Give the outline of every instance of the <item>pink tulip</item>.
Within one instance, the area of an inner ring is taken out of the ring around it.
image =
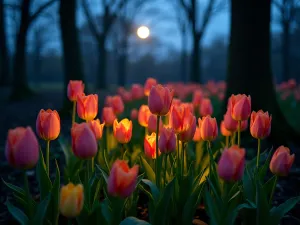
[[[282,146],[280,146],[275,152],[272,157],[270,164],[270,169],[272,173],[278,176],[287,176],[294,161],[295,157],[295,156],[293,153],[291,156],[290,152],[290,149],[286,147]]]
[[[176,148],[176,136],[173,128],[162,127],[160,134],[159,141],[158,143],[160,152],[164,153],[168,153],[173,152]]]
[[[230,109],[232,118],[237,121],[241,121],[246,120],[248,119],[251,113],[251,97],[244,94],[239,94],[237,95],[233,95],[229,98],[228,107]]]

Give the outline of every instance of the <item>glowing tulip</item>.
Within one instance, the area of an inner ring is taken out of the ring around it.
[[[193,139],[194,142],[198,142],[202,141],[200,129],[197,125]]]
[[[114,121],[116,118],[116,116],[114,112],[112,107],[104,107],[102,113],[102,119],[104,122],[106,127],[107,126],[112,126]]]
[[[86,95],[78,96],[77,101],[77,113],[80,118],[87,121],[91,121],[92,120],[97,116],[98,112],[98,95],[96,94],[92,95]]]
[[[83,123],[79,124],[75,123],[71,129],[72,143],[72,150],[75,156],[82,159],[90,159],[96,156],[97,152],[97,141],[95,136],[92,130],[88,124],[87,123]]]
[[[194,116],[190,116],[189,118],[185,118],[190,121],[189,125],[185,125],[183,131],[184,132],[179,133],[178,136],[179,140],[183,142],[187,142],[191,140],[193,140],[194,134],[195,136],[196,126],[196,117]],[[193,114],[188,114],[191,115]]]
[[[150,158],[155,159],[156,157],[156,133],[152,133],[151,135],[146,135],[144,139],[144,151],[146,156]]]
[[[218,164],[217,171],[220,177],[225,181],[237,181],[241,179],[244,173],[245,163],[245,153],[246,155],[245,149],[239,147],[235,145],[225,150],[224,150],[222,154]]]
[[[102,138],[103,132],[103,128],[105,124],[103,123],[101,124],[99,119],[95,120],[93,120],[89,122],[90,127],[94,134],[97,140],[100,140]]]
[[[80,95],[80,96],[83,95],[84,91],[84,85],[82,81],[80,80],[70,80],[67,88],[67,94],[70,101],[75,101],[77,100],[77,96]]]
[[[128,143],[131,139],[132,135],[132,121],[128,120],[129,119],[124,119],[119,122],[118,123],[117,119],[116,119],[113,124],[113,132],[115,137],[118,142],[124,144]]]
[[[151,86],[156,86],[157,84],[157,80],[153,78],[148,78],[145,83],[144,88],[144,92],[145,96],[149,96],[151,88],[153,87]]]
[[[210,141],[215,140],[218,134],[218,130],[216,118],[211,118],[210,116],[206,116],[201,119],[199,117],[198,121],[201,135],[201,138],[205,141]]]
[[[208,98],[203,98],[200,105],[199,110],[200,115],[203,116],[212,115],[213,111],[213,107],[210,99]]]
[[[160,152],[164,153],[168,153],[173,152],[176,148],[176,136],[173,128],[169,127],[162,127],[159,138],[158,145]],[[155,152],[154,153],[155,155]]]
[[[144,127],[148,127],[148,123],[149,117],[151,113],[148,106],[146,105],[141,105],[140,109],[139,107],[138,117],[138,121],[140,125]]]
[[[157,86],[153,86],[150,92],[148,99],[148,105],[151,112],[153,114],[161,116],[165,115],[169,112],[172,102],[172,100],[174,95],[174,91],[172,91],[168,88],[161,85],[155,85]]]
[[[228,137],[232,135],[232,132],[226,129],[225,124],[224,126],[224,121],[222,121],[220,127],[221,133],[223,136]]]
[[[67,185],[62,187],[60,193],[60,211],[62,215],[69,218],[73,218],[80,215],[84,202],[84,196],[83,185],[79,184],[75,186],[72,182]]]
[[[130,116],[132,120],[136,120],[138,117],[138,110],[134,108],[134,109],[131,110],[131,116]]]
[[[5,153],[7,160],[12,167],[23,169],[29,169],[35,166],[38,160],[39,156],[39,147],[37,139],[34,133],[30,127],[16,127],[18,128],[8,130],[8,134],[5,149]]]
[[[286,147],[282,146],[280,146],[275,152],[272,157],[270,164],[270,169],[272,173],[278,176],[287,176],[294,161],[295,157],[295,156],[293,153],[291,156],[290,152],[290,149]]]
[[[170,116],[170,120],[169,122],[171,127],[173,127],[173,128],[177,134],[186,132],[193,124],[194,116],[192,112],[191,111],[190,107],[187,107],[187,105],[182,104],[179,106],[173,106],[172,109]]]
[[[136,187],[138,172],[139,168],[138,165],[135,165],[131,168],[130,169],[126,161],[117,159],[113,164],[108,179],[107,189],[109,194],[113,196],[118,196],[124,198],[125,198],[131,195]]]
[[[259,139],[263,139],[270,135],[271,127],[272,116],[269,116],[268,112],[265,112],[265,113],[261,110],[257,111],[259,112],[254,112],[254,110],[251,114],[250,125],[250,132],[253,137]]]
[[[43,108],[39,113],[36,122],[36,129],[37,133],[42,139],[50,141],[50,140],[54,140],[59,136],[60,132],[60,119],[59,115],[56,110],[53,110],[53,111],[49,109],[45,111]]]
[[[249,118],[251,111],[251,97],[249,96],[239,94],[237,95],[232,95],[229,99],[229,103],[228,101],[229,108],[231,111],[231,115],[234,120],[241,121],[246,120]]]

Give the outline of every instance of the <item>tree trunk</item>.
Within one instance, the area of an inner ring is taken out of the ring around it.
[[[105,42],[106,40],[104,36],[100,36],[102,37],[98,40],[98,58],[99,60],[98,65],[97,88],[101,90],[105,89],[106,87],[106,69],[107,61],[106,63],[107,57],[107,53],[105,47]]]
[[[62,44],[63,49],[64,65],[64,91],[63,95],[64,101],[64,105],[63,110],[71,110],[71,102],[67,98],[67,86],[70,80],[83,80],[83,73],[81,55],[76,24],[76,0],[60,0],[60,7],[59,11],[60,15],[60,24]]]
[[[276,99],[275,88],[274,90],[270,61],[270,17],[271,1],[251,1],[231,0],[231,27],[229,53],[229,60],[227,80],[227,98],[232,94],[244,93],[250,95],[252,100],[252,109],[256,111],[260,109],[271,112],[273,118],[272,123],[272,130],[270,140],[275,144],[285,144],[288,139],[295,141],[299,145],[299,140],[294,130],[290,127],[281,111]]]
[[[0,0],[0,52],[1,50],[0,55],[0,86],[4,86],[8,85],[9,81],[9,58],[7,46],[6,31],[5,15],[4,6],[4,0]]]
[[[187,72],[186,64],[187,59],[186,48],[185,49],[186,43],[186,31],[184,27],[182,27],[181,32],[181,46],[180,63],[180,77],[183,82],[187,82],[186,74]]]
[[[30,8],[31,0],[23,0],[21,11],[21,20],[18,33],[17,34],[15,47],[16,47],[13,66],[13,87],[11,96],[11,100],[20,100],[30,96],[33,92],[29,89],[26,73],[26,46],[30,15]]]
[[[289,21],[284,21],[282,24],[283,31],[282,34],[282,45],[281,43],[282,51],[282,77],[284,81],[287,81],[290,77],[290,69],[289,65],[290,59],[290,26]]]
[[[193,48],[192,52],[191,67],[191,81],[196,83],[200,83],[201,81],[200,75],[199,62],[199,48],[200,46],[199,39],[198,39],[196,31],[193,31]],[[194,27],[193,29],[195,29]],[[196,24],[195,25],[196,27]]]

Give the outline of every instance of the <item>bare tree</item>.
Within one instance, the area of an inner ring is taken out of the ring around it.
[[[6,30],[5,15],[4,4],[4,0],[0,0],[0,52],[1,50],[0,55],[0,86],[3,86],[8,84],[9,79],[9,58],[7,44],[7,35]]]
[[[280,17],[279,22],[281,26],[282,30],[281,39],[281,47],[282,69],[282,78],[287,81],[290,77],[290,42],[291,32],[292,26],[295,21],[296,17],[296,12],[298,8],[299,10],[300,5],[300,1],[298,0],[273,0],[273,3],[278,10],[280,14]]]
[[[87,0],[82,0],[84,12],[90,29],[97,43],[98,49],[98,55],[99,60],[98,65],[98,73],[97,88],[102,89],[106,89],[106,62],[107,54],[105,46],[108,35],[110,30],[118,15],[120,11],[129,0],[112,0],[108,1],[104,0],[96,0],[100,1],[101,7],[103,11],[102,15],[97,18],[97,24],[90,11],[89,6]]]
[[[209,23],[213,15],[220,11],[220,9],[224,8],[225,0],[217,1],[219,0],[208,0],[208,3],[206,5],[202,2],[200,6],[200,0],[178,0],[183,8],[190,25],[191,29],[193,46],[192,54],[191,69],[191,73],[190,77],[192,82],[201,82],[202,77],[201,70],[201,42],[205,33]],[[203,3],[203,14],[204,15],[200,16],[200,10]]]
[[[30,13],[30,7],[32,4],[32,0],[23,0],[21,5],[14,5],[19,8],[21,12],[21,19],[19,27],[17,34],[15,45],[15,53],[13,65],[13,87],[11,96],[11,100],[18,100],[23,98],[31,94],[31,91],[28,84],[26,73],[26,64],[25,60],[27,39],[28,30],[33,23],[39,16],[43,12],[54,3],[57,1],[55,0],[49,0],[41,5],[36,9],[34,13]]]

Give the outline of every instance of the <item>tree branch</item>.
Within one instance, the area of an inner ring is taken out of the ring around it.
[[[37,12],[35,12],[30,16],[29,20],[29,24],[33,22],[41,13],[57,1],[58,0],[49,0],[49,1],[40,6],[36,11]]]
[[[14,10],[21,10],[21,5],[17,4],[4,4],[4,7],[10,8]]]
[[[82,3],[84,12],[87,19],[88,25],[90,30],[97,40],[99,41],[100,37],[101,39],[101,34],[97,29],[96,25],[93,21],[93,19],[90,12],[88,8],[87,2],[86,1],[88,0],[82,0]]]
[[[215,1],[216,0],[209,0],[209,2],[205,10],[204,16],[203,17],[202,24],[198,33],[199,33],[198,36],[199,41],[202,37],[205,31],[208,24],[209,20],[211,17]]]

